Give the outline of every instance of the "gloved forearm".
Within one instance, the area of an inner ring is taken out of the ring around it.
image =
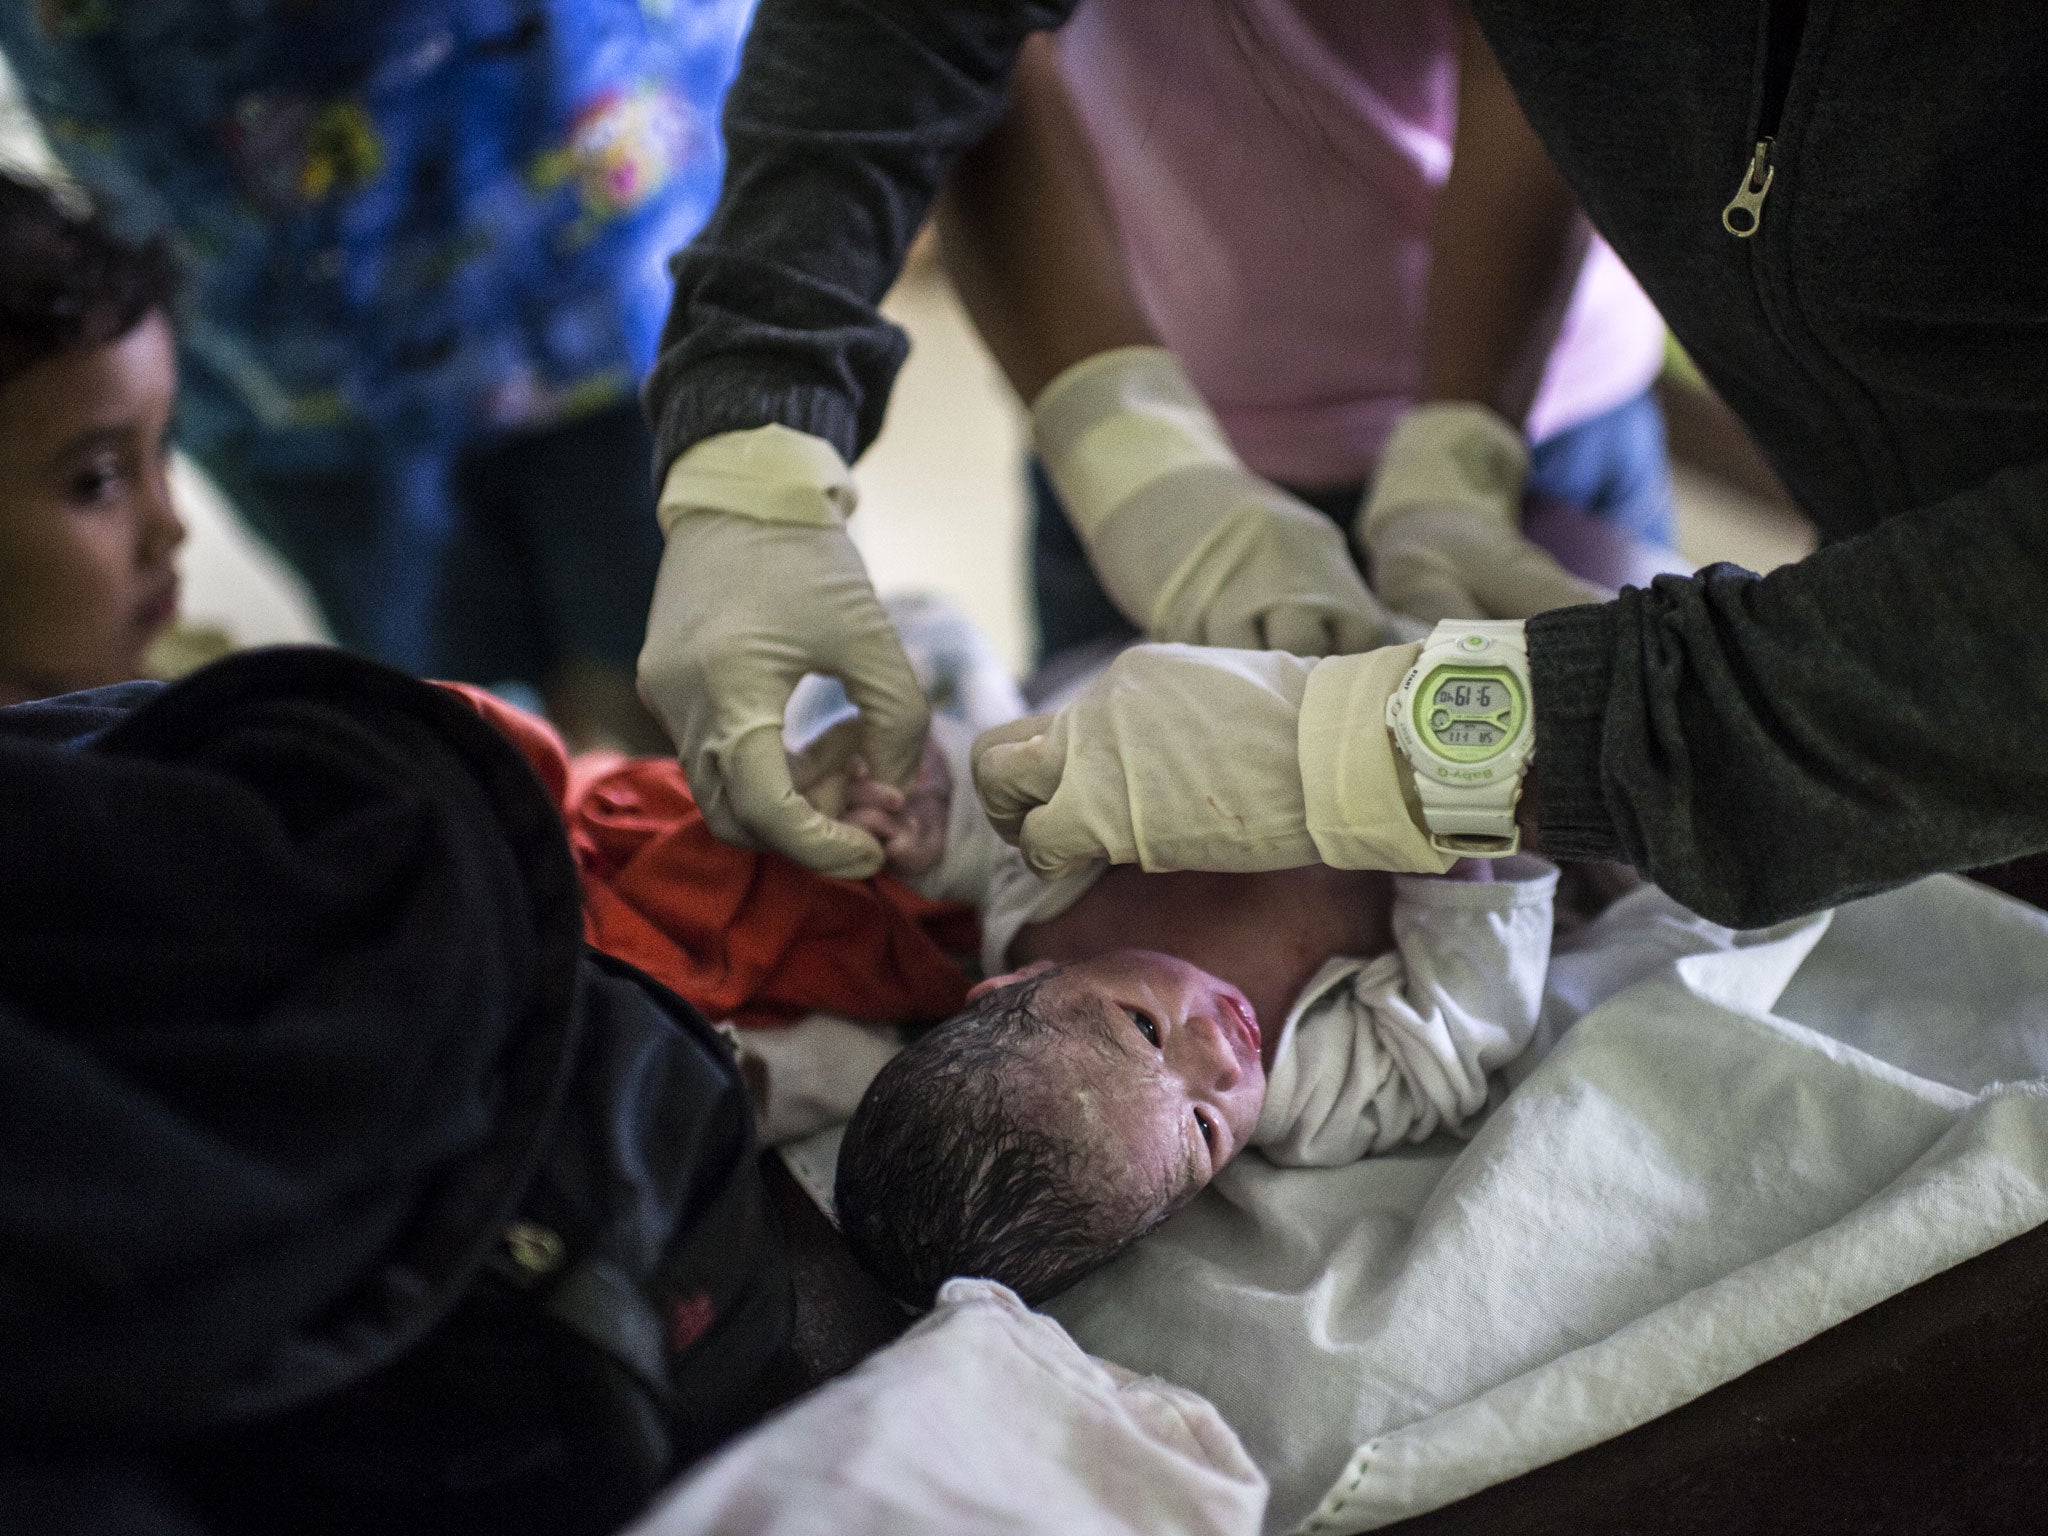
[[[645,397],[664,466],[698,439],[778,422],[824,438],[850,463],[873,440],[906,343],[877,310],[948,168],[997,118],[1016,51],[1028,33],[1063,23],[1074,0],[762,0],[724,114],[727,168],[721,199],[709,222],[675,262],[676,297]]]
[[[1907,514],[1762,578],[1722,564],[1690,580],[1666,577],[1607,605],[1543,614],[1528,625],[1537,736],[1535,777],[1543,850],[1555,858],[1626,858],[1677,899],[1715,921],[1742,927],[1769,923],[1930,873],[1996,863],[2048,847],[2048,625],[2048,463],[2010,470],[1948,501]]]
[[[1106,589],[1131,621],[1153,638],[1170,642],[1321,655],[1366,650],[1387,638],[1387,617],[1356,570],[1342,534],[1330,520],[1246,468],[1172,353],[1155,346],[1125,346],[1094,356],[1062,372],[1032,403],[1033,443]]]
[[[1065,709],[985,731],[973,747],[975,789],[995,830],[1021,848],[1033,871],[1050,879],[1100,861],[1138,864],[1148,870],[1270,870],[1325,863],[1336,867],[1441,872],[1455,857],[1437,849],[1423,826],[1411,772],[1384,721],[1387,701],[1422,649],[1412,643],[1344,657],[1306,658],[1286,653],[1156,644],[1128,648]]]

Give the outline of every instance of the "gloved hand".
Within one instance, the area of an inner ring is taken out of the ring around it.
[[[1105,587],[1131,621],[1157,640],[1321,655],[1366,650],[1386,637],[1386,616],[1356,570],[1341,532],[1330,520],[1245,468],[1170,352],[1156,347],[1128,347],[1102,353],[1068,369],[1042,391],[1032,410],[1034,444]]]
[[[1323,862],[1337,867],[1442,872],[1454,860],[1431,847],[1409,769],[1385,725],[1384,706],[1422,649],[1409,643],[1346,657],[1307,659],[1284,654],[1154,644],[1127,649],[1067,709],[994,728],[977,739],[972,756],[976,787],[991,822],[1043,877],[1058,878],[1100,859],[1158,870],[1260,871]]]
[[[926,699],[843,524],[855,502],[851,476],[831,444],[780,425],[718,435],[692,446],[670,469],[658,507],[667,540],[638,669],[642,696],[674,737],[688,782],[713,832],[727,842],[776,850],[825,874],[859,879],[880,869],[884,851],[869,833],[822,815],[794,787],[783,744],[784,713],[791,691],[806,671],[837,676],[861,713],[861,751],[876,779],[905,788],[913,781],[930,721]]]
[[[1431,404],[1408,411],[1389,440],[1357,523],[1357,535],[1369,556],[1374,585],[1385,602],[1399,612],[1432,622],[1446,617],[1524,619],[1554,608],[1608,600],[1613,594],[1570,574],[1550,555],[1519,534],[1519,515],[1529,453],[1520,433],[1492,411],[1475,404]]]

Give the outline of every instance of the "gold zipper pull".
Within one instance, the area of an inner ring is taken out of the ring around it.
[[[1761,210],[1775,174],[1775,167],[1768,163],[1774,140],[1767,138],[1757,143],[1751,160],[1734,196],[1722,211],[1721,222],[1730,235],[1745,239],[1754,235],[1760,226]]]

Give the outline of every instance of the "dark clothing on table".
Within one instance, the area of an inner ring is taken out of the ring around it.
[[[2048,159],[2048,34],[2025,7],[1874,7],[1815,0],[1799,36],[1749,0],[1628,9],[1592,0],[1478,0],[1475,8],[1531,120],[1593,217],[1835,548],[1761,580],[1727,565],[1530,623],[1537,720],[1536,782],[1543,848],[1564,857],[1627,857],[1684,902],[1725,923],[1759,924],[1912,878],[2048,849],[2048,411],[2048,185],[2038,170]],[[904,341],[875,310],[950,163],[994,123],[1022,36],[1065,20],[1068,0],[764,0],[727,106],[728,177],[718,211],[676,263],[677,299],[647,396],[664,462],[703,436],[775,421],[822,435],[851,458],[874,437]],[[1774,126],[1774,176],[1754,239],[1736,239],[1720,223],[1760,136]]]
[[[335,650],[245,652],[173,686],[134,683],[0,711],[0,1528],[609,1531],[727,1428],[788,1331],[789,1287],[757,1178],[750,1116],[730,1055],[683,1000],[582,945],[579,882],[553,805],[516,749],[456,697]],[[553,1235],[552,1269],[506,1259],[514,1225]],[[591,1332],[623,1334],[651,1323],[652,1353],[617,1359]],[[686,1297],[692,1329],[630,1302],[671,1292]]]
[[[580,933],[577,879],[551,807],[519,759],[457,702],[406,690],[398,708],[351,682],[340,698],[237,696],[260,652],[178,685],[129,684],[0,712],[0,797],[6,877],[0,881],[0,1143],[0,1251],[13,1278],[0,1313],[0,1414],[8,1424],[190,1425],[276,1405],[284,1360],[310,1346],[298,1333],[372,1277],[438,1172],[489,1141],[493,1106],[525,1074],[551,1074],[568,1050]]]

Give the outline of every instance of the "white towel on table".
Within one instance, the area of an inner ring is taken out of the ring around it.
[[[1553,961],[1537,1048],[1510,1072],[1525,1078],[1464,1146],[1444,1138],[1338,1168],[1282,1169],[1249,1154],[1158,1233],[1048,1307],[1090,1352],[1189,1386],[1217,1404],[1274,1484],[1267,1530],[1363,1531],[1443,1504],[1646,1422],[1917,1282],[2048,1220],[2048,917],[1955,878],[1943,877],[1754,935],[1719,930],[1647,890],[1621,903]]]
[[[678,1485],[633,1528],[630,1536],[991,1536],[1033,1531],[1068,1536],[1251,1536],[1258,1530],[1266,1484],[1212,1407],[1191,1393],[1092,1361],[1051,1320],[1026,1310],[1011,1292],[990,1282],[956,1280],[943,1287],[934,1313],[901,1338],[732,1444]]]

